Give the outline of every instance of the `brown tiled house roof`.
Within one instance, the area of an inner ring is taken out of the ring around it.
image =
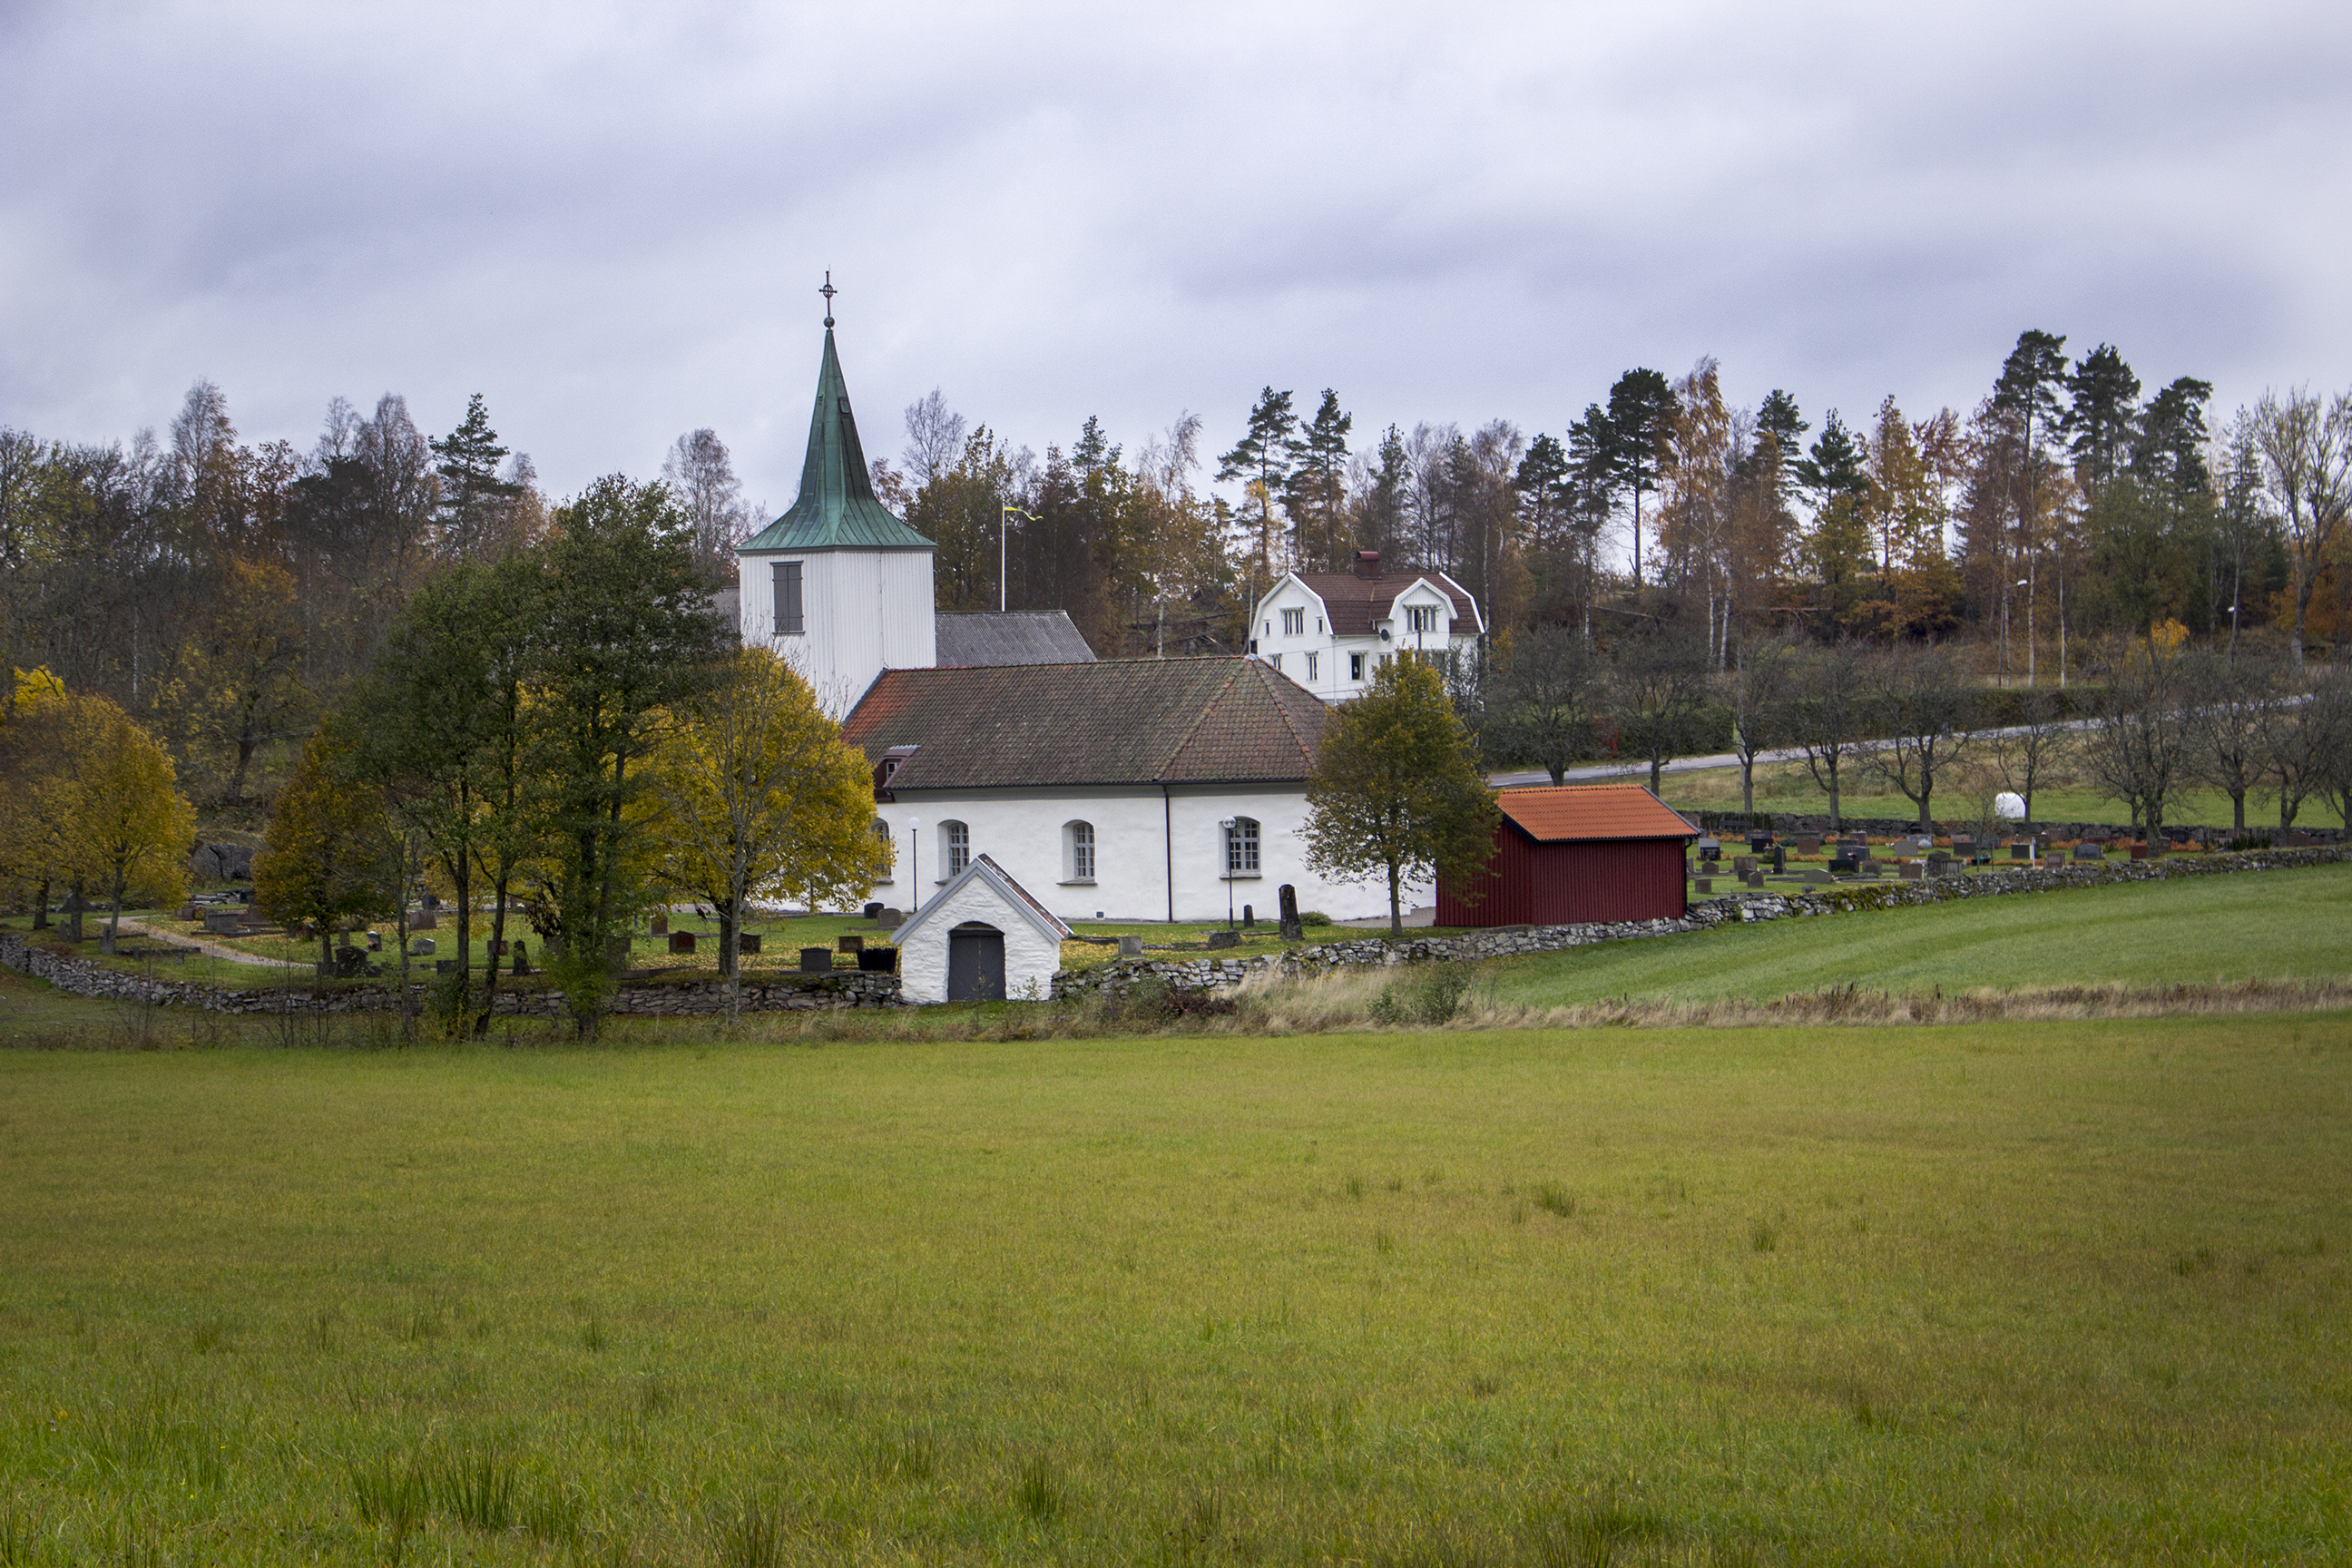
[[[1456,630],[1477,629],[1474,598],[1443,572],[1427,572],[1365,578],[1345,574],[1297,574],[1299,580],[1325,602],[1333,636],[1363,637],[1373,635],[1377,621],[1390,617],[1395,598],[1417,582],[1425,580],[1449,597]]]
[[[1006,786],[1200,783],[1301,784],[1311,769],[1326,710],[1317,697],[1259,660],[1236,656],[1002,667],[885,670],[843,722],[844,737],[877,764],[893,749],[913,748],[890,776],[892,789],[961,789]]]
[[[1505,817],[1538,842],[1554,842],[1697,837],[1690,824],[1641,785],[1589,785],[1585,786],[1545,786],[1499,791],[1496,800]]]

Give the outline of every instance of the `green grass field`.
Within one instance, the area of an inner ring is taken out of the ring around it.
[[[1493,996],[1506,1005],[1571,1005],[1619,997],[1690,1002],[1740,996],[1761,1000],[1831,987],[1921,992],[2127,984],[2142,984],[2352,977],[2352,864],[2001,897],[1722,929],[1696,937],[1617,942],[1515,959],[1496,966]]]
[[[2055,784],[2036,791],[2033,814],[2039,822],[2124,824],[2130,819],[2123,805],[2103,796],[2080,778],[2062,771]],[[1801,815],[1826,815],[1829,801],[1801,763],[1759,765],[1756,772],[1755,811]],[[1742,808],[1738,770],[1717,768],[1665,775],[1660,795],[1669,805],[1693,811],[1737,811]],[[1858,772],[1841,789],[1841,810],[1849,816],[1916,820],[1916,805],[1865,772]],[[2164,821],[2172,826],[2231,826],[2232,812],[2227,796],[2215,790],[2186,789],[2168,802]],[[1972,821],[1979,808],[1977,800],[1956,784],[1937,792],[1934,815],[1948,826]],[[2247,800],[2248,833],[2275,832],[2279,819],[2276,792],[2255,792]],[[2296,816],[2298,826],[2332,828],[2343,826],[2336,809],[2322,797],[2305,800]]]
[[[2352,1551],[2352,1018],[2327,1016],[1972,1028],[1637,1031],[868,1047],[0,1054],[0,1563],[1586,1563],[2336,1562]]]

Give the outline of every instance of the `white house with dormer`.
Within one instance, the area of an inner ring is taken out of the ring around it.
[[[1456,658],[1474,650],[1486,628],[1474,597],[1444,572],[1383,572],[1378,551],[1361,551],[1351,574],[1286,573],[1257,604],[1247,650],[1328,703],[1348,700],[1370,687],[1380,665],[1402,649],[1437,658],[1450,668]]]

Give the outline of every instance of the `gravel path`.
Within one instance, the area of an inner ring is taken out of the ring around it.
[[[279,967],[310,971],[315,965],[264,957],[232,948],[220,943],[159,930],[141,921],[125,919],[121,921],[121,931],[125,933],[145,936],[170,945],[192,949],[208,957],[225,961],[269,967]]]

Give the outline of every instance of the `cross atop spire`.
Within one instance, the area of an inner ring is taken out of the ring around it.
[[[832,300],[839,291],[830,283],[830,271],[826,268],[824,284],[818,291],[825,299],[825,313],[824,324],[826,328],[831,328],[835,324],[831,303]]]

